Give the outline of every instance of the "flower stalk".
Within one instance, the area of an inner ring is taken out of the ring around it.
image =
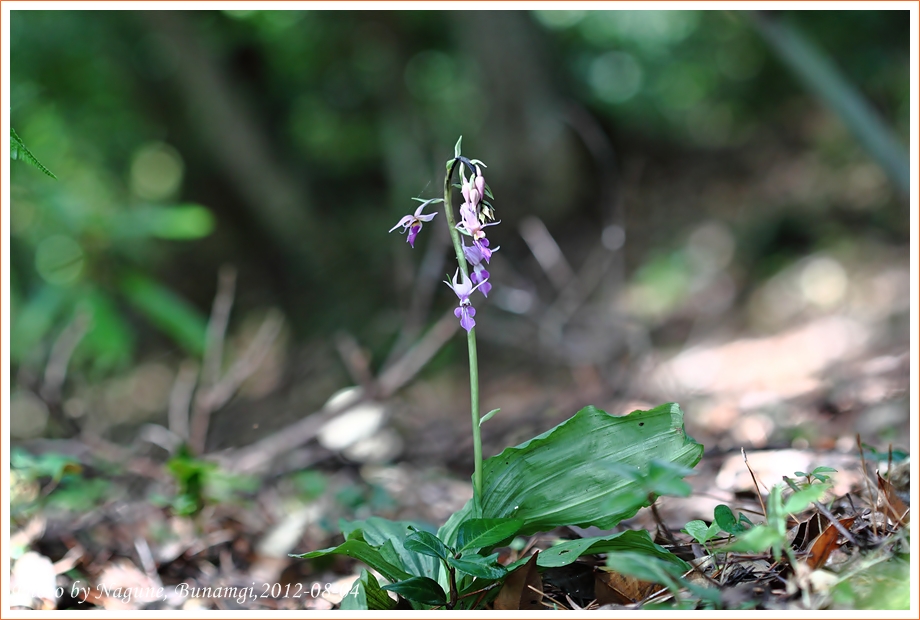
[[[402,217],[389,232],[400,229],[407,234],[407,241],[412,247],[424,224],[432,220],[437,213],[423,213],[428,205],[443,202],[448,228],[459,265],[453,276],[445,281],[458,297],[459,303],[453,314],[460,320],[460,325],[467,333],[469,360],[471,416],[474,451],[474,505],[481,509],[483,477],[482,468],[481,420],[479,406],[479,384],[477,346],[475,333],[476,311],[470,297],[477,290],[486,298],[493,286],[488,282],[490,275],[486,267],[497,247],[491,247],[484,228],[500,223],[494,220],[494,211],[487,198],[494,199],[481,171],[487,167],[482,161],[461,156],[459,139],[455,146],[453,159],[447,162],[443,198],[425,200],[416,198],[421,204],[414,213]],[[455,219],[452,205],[453,175],[458,165],[463,203],[459,209],[460,219],[459,224]],[[470,245],[465,245],[460,234],[471,239]],[[469,179],[463,172],[464,167],[469,169]],[[486,419],[495,414],[496,410],[487,414]]]
[[[474,501],[477,505],[481,505],[482,491],[482,447],[480,425],[478,366],[477,346],[474,326],[467,333],[469,360],[471,410],[472,431],[474,451],[474,470],[473,479]],[[448,166],[444,184],[444,209],[453,245],[456,253],[460,271],[465,282],[469,277],[467,263],[462,243],[453,214],[452,205],[452,176],[456,167],[460,162],[459,158],[454,158]]]

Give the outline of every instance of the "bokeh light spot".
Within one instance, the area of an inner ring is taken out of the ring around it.
[[[53,235],[40,242],[36,249],[35,258],[35,267],[40,276],[50,284],[66,284],[75,280],[81,273],[84,261],[84,254],[80,245],[73,238],[63,235]]]
[[[184,173],[184,163],[178,152],[167,144],[159,143],[151,143],[142,147],[135,153],[130,172],[130,183],[132,191],[142,199],[154,201],[166,199],[173,195],[179,187]]]
[[[636,59],[630,53],[611,51],[597,57],[591,64],[588,71],[588,82],[597,97],[609,103],[621,103],[627,101],[636,95],[640,88],[642,83],[643,72]]]

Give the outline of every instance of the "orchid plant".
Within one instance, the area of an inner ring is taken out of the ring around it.
[[[459,139],[446,168],[442,198],[422,199],[414,212],[401,218],[389,232],[401,230],[412,249],[425,224],[432,222],[438,214],[425,209],[442,203],[458,265],[445,282],[459,299],[454,313],[466,335],[468,345],[473,447],[473,498],[436,531],[421,524],[374,518],[340,525],[346,541],[335,547],[294,556],[309,559],[338,553],[358,559],[374,571],[364,571],[342,603],[344,609],[393,609],[400,601],[416,609],[510,608],[500,595],[508,576],[517,570],[537,570],[568,565],[582,555],[607,553],[609,562],[647,556],[670,567],[671,572],[690,570],[686,563],[653,542],[647,531],[628,531],[565,542],[532,556],[501,565],[496,549],[506,546],[515,538],[570,525],[608,529],[664,494],[688,495],[691,488],[681,480],[701,458],[703,447],[685,434],[681,408],[675,403],[614,417],[590,405],[547,432],[483,461],[481,428],[499,409],[480,417],[475,299],[486,298],[492,288],[488,266],[499,246],[492,246],[485,229],[496,225],[492,192],[482,172],[488,167],[481,160],[463,157]],[[456,220],[452,201],[457,188],[463,201]],[[378,575],[388,582],[381,586]]]

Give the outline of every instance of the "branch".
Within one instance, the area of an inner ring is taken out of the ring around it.
[[[407,383],[444,345],[459,328],[453,311],[448,311],[425,335],[420,341],[376,380],[374,389],[364,393],[362,398],[348,405],[313,412],[302,419],[247,447],[231,452],[225,459],[227,468],[240,473],[253,472],[263,467],[274,458],[298,447],[314,438],[322,427],[330,420],[373,398],[386,398]]]

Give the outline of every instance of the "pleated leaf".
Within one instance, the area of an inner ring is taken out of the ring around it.
[[[610,511],[610,499],[620,493],[634,493],[641,481],[616,474],[614,465],[627,466],[645,471],[653,459],[689,468],[698,464],[704,447],[688,436],[684,430],[683,413],[677,403],[669,403],[647,411],[635,411],[626,416],[614,417],[592,406],[584,408],[573,417],[547,432],[516,447],[510,448],[484,462],[482,514],[483,518],[514,518],[524,521],[517,535],[527,535],[565,525],[592,526],[607,529],[634,515],[641,506],[632,506],[620,511]],[[452,532],[464,519],[460,518],[442,528],[439,537],[450,545]]]

